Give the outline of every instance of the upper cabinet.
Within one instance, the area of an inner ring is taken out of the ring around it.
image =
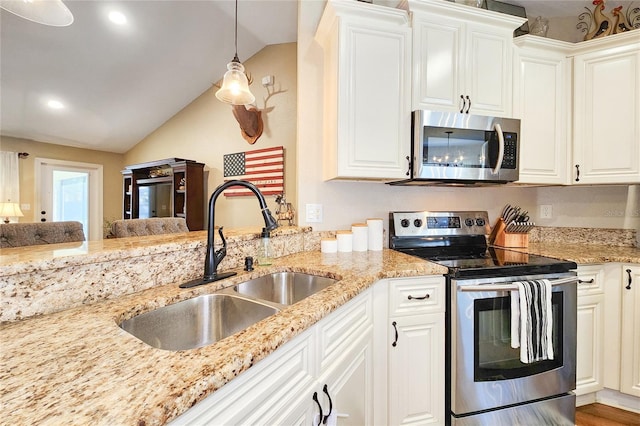
[[[520,183],[545,184],[569,184],[571,156],[570,149],[571,97],[571,61],[567,56],[573,44],[540,37],[527,35],[513,39],[516,46],[514,54],[514,78],[513,101],[514,117],[521,119],[520,138],[520,159],[519,163]]]
[[[640,183],[640,37],[637,30],[579,44],[574,53],[574,84],[573,169],[572,184],[623,183]]]
[[[410,88],[411,32],[407,11],[359,2],[342,0],[328,0],[317,30],[316,39],[324,49],[324,179],[340,178],[389,179],[406,178],[409,168],[410,144]]]
[[[514,58],[514,116],[521,119],[520,183],[537,184],[559,184],[563,185],[640,183],[640,68],[640,39],[636,30],[595,40],[573,44],[532,36],[517,37],[514,41],[516,48]]]
[[[513,31],[524,23],[527,19],[438,0],[409,0],[409,7],[413,15],[413,88],[412,109],[427,109],[507,117],[512,116],[512,71]]]

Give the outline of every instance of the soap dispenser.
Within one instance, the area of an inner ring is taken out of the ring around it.
[[[260,245],[258,249],[257,258],[258,265],[264,266],[272,264],[272,257],[270,241],[270,231],[263,227],[262,231]]]

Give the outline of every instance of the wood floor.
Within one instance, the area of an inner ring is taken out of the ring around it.
[[[593,403],[576,408],[576,426],[621,426],[640,425],[640,414],[635,413],[597,403]]]

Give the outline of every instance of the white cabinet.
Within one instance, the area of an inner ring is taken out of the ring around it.
[[[326,416],[330,408],[348,416],[337,420],[340,425],[352,425],[373,424],[373,307],[373,291],[370,289],[350,301],[309,329],[289,342],[174,420],[172,424],[230,424],[309,425],[319,414],[318,404],[313,399],[314,392]]]
[[[509,117],[512,112],[512,69],[513,31],[524,23],[526,19],[437,0],[409,0],[409,8],[413,13],[413,70],[412,109],[427,109]]]
[[[513,40],[516,45],[514,56],[514,117],[521,119],[521,125],[519,139],[520,147],[519,170],[520,174],[518,183],[545,184],[570,184],[571,143],[570,139],[571,107],[571,60],[566,57],[573,44],[536,36],[524,35]]]
[[[640,265],[631,265],[622,265],[621,326],[621,348],[620,371],[620,392],[635,396],[640,398]]]
[[[374,424],[373,411],[373,292],[370,288],[364,295],[359,296],[345,309],[341,308],[329,318],[322,321],[316,331],[316,352],[319,358],[316,390],[324,415],[329,415],[330,409],[338,414],[338,425],[359,425]],[[308,393],[309,404],[316,404],[312,400],[312,394]]]
[[[316,34],[316,39],[324,49],[324,95],[323,122],[324,166],[323,175],[326,180],[338,178],[391,179],[406,178],[409,170],[411,113],[410,108],[410,85],[411,33],[407,11],[347,0],[328,0]]]
[[[278,416],[296,417],[293,414],[307,413],[308,406],[292,404],[293,396],[306,392],[315,384],[315,379],[312,375],[313,345],[313,330],[307,331],[276,351],[277,356],[271,356],[264,359],[174,420],[173,425],[234,424],[266,424],[266,420]]]
[[[640,183],[640,97],[640,38],[633,31],[588,42],[581,43],[574,53],[574,95],[573,160],[573,184],[623,183]]]
[[[581,395],[602,390],[604,386],[604,308],[605,298],[604,285],[605,281],[603,265],[580,265],[578,269],[577,304],[577,328],[576,395]]]
[[[445,299],[444,277],[422,277],[418,278],[392,279],[388,280],[388,317],[386,347],[388,352],[388,380],[387,387],[388,415],[387,421],[380,423],[397,425],[422,424],[444,424],[444,349],[445,329],[444,325]]]

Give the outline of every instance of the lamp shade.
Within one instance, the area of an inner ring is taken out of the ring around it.
[[[17,203],[7,202],[3,202],[5,203],[0,203],[0,217],[5,219],[5,223],[8,223],[8,217],[22,217],[24,216]]]
[[[245,105],[253,103],[255,101],[255,97],[249,89],[247,77],[244,72],[244,66],[238,61],[235,60],[227,64],[228,71],[224,74],[222,87],[215,94],[216,98],[223,102],[235,105]]]
[[[51,26],[67,26],[72,24],[74,20],[73,14],[61,0],[0,0],[0,8],[5,10],[25,19],[38,23]]]

